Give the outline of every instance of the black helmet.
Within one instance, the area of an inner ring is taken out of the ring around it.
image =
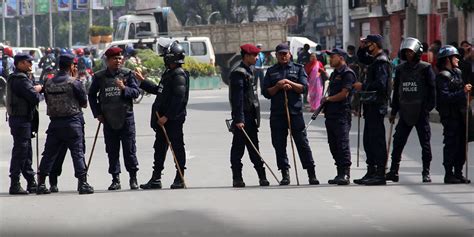
[[[178,64],[184,64],[185,53],[184,48],[177,42],[179,41],[175,41],[163,47],[161,56],[165,58],[164,59],[165,65],[169,65],[173,63]]]
[[[406,57],[404,52],[402,51],[408,49],[412,50],[415,54],[417,59],[419,59],[424,50],[422,44],[418,39],[410,37],[406,37],[402,42],[400,48],[400,57],[402,60],[406,60]]]
[[[454,56],[452,55],[459,57],[460,55],[457,49],[453,46],[449,45],[442,46],[439,50],[437,57],[437,59],[439,59],[447,57]]]

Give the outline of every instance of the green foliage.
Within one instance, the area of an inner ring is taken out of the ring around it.
[[[113,28],[109,26],[100,26],[94,25],[89,28],[89,34],[92,36],[107,35],[111,35],[113,32]]]
[[[215,75],[216,71],[215,67],[209,64],[203,63],[199,63],[195,60],[191,58],[185,58],[185,63],[182,67],[186,70],[190,72],[191,77],[208,76]]]
[[[473,12],[474,10],[474,1],[470,0],[453,0],[453,4],[457,6],[458,8],[463,10],[465,12]]]
[[[100,30],[101,26],[98,26],[94,25],[90,27],[89,30],[89,35],[92,36],[99,36],[100,34]]]

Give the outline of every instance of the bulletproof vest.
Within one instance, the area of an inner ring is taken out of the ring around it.
[[[13,80],[21,79],[22,78],[26,78],[27,80],[28,76],[24,73],[20,72],[11,73],[7,80],[6,108],[9,116],[31,116],[31,110],[32,110],[27,100],[24,98],[17,96],[12,90],[12,86]]]
[[[444,70],[438,73],[444,77],[443,79],[449,80],[448,87],[450,93],[460,92],[464,90],[464,83],[462,79],[460,70],[456,68],[453,73],[447,70]],[[464,101],[455,105],[441,100],[437,100],[437,109],[441,116],[457,116],[465,110],[466,103],[464,99]]]
[[[243,100],[244,111],[246,112],[255,113],[257,128],[260,124],[260,106],[259,102],[258,97],[255,90],[253,89],[254,75],[248,72],[244,67],[238,66],[233,71],[233,72],[237,72],[243,75],[246,78],[243,80],[244,84],[244,102]],[[229,93],[230,104],[232,102],[231,93]],[[229,83],[229,92],[232,90],[231,85],[231,83]]]
[[[383,90],[376,91],[375,96],[373,99],[364,102],[370,104],[375,104],[386,105],[390,99],[390,97],[392,89],[392,81],[391,70],[389,70],[388,80],[386,84],[387,88]],[[375,78],[375,74],[376,68],[383,65],[384,64],[388,65],[388,68],[391,69],[391,64],[388,58],[385,54],[381,54],[375,59],[373,63],[368,66],[367,70],[366,81],[365,83],[369,85],[374,82],[378,78]]]
[[[334,83],[336,83],[336,80],[342,80],[346,75],[351,74],[353,75],[355,80],[357,79],[356,73],[351,69],[350,69],[348,65],[345,70],[341,73],[336,74],[335,72],[332,73],[329,80],[328,96],[333,96],[339,93],[341,91],[336,91],[334,87]],[[343,100],[338,102],[331,102],[331,104],[343,104],[345,109],[344,112],[350,112],[351,107],[350,100],[351,102],[352,93],[352,89],[351,91],[350,89],[348,97]],[[335,113],[334,109],[330,108],[328,110],[328,106],[327,105],[324,109],[325,113]],[[343,112],[341,111],[336,111],[339,112]]]
[[[75,98],[73,90],[73,78],[69,78],[63,82],[57,83],[53,82],[53,80],[47,80],[45,84],[45,94],[47,101],[47,115],[51,117],[67,117],[75,115],[81,113],[81,108],[79,104],[79,101]]]
[[[106,122],[114,129],[118,129],[122,128],[126,118],[127,112],[131,111],[133,107],[131,100],[128,100],[123,97],[121,89],[115,84],[115,80],[120,80],[124,81],[125,86],[127,81],[127,80],[130,75],[131,71],[126,69],[120,69],[116,75],[111,75],[105,71],[96,76],[96,80],[100,80],[101,89],[100,87],[100,101],[102,113],[104,117]]]
[[[421,61],[413,67],[407,63],[400,65],[398,70],[400,82],[398,90],[399,96],[400,112],[400,116],[409,126],[413,126],[417,123],[419,116],[423,108],[423,101],[425,96],[426,82],[425,84],[426,79],[424,75],[425,70],[431,65]]]

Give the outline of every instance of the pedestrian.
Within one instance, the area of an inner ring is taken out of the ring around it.
[[[458,67],[459,65],[459,54],[457,49],[450,45],[442,46],[437,56],[437,66],[440,71],[436,77],[437,99],[436,109],[438,110],[443,129],[444,138],[443,159],[443,165],[445,169],[444,183],[448,184],[469,183],[471,181],[463,176],[463,167],[466,160],[466,148],[467,144],[466,137],[466,122],[465,120],[467,108],[467,95],[472,89],[472,85],[468,83],[463,82],[461,72]]]
[[[304,44],[303,48],[298,52],[297,59],[297,63],[300,64],[306,65],[309,61],[310,63],[310,56],[311,54],[310,49],[310,45],[308,44]]]
[[[400,50],[400,57],[404,62],[395,69],[394,88],[391,106],[392,110],[388,121],[393,124],[395,122],[396,114],[399,113],[400,117],[396,126],[393,143],[392,159],[390,170],[386,175],[386,179],[395,182],[399,182],[399,169],[403,150],[407,142],[410,132],[414,126],[416,129],[422,151],[422,182],[431,182],[430,173],[430,164],[432,159],[431,144],[430,146],[431,131],[429,121],[429,116],[430,112],[435,106],[436,95],[435,74],[430,64],[426,62],[421,61],[421,56],[424,50],[420,41],[415,38],[408,37],[401,43]]]
[[[366,154],[367,172],[361,179],[355,179],[354,183],[358,184],[375,185],[386,185],[385,174],[385,169],[387,158],[387,145],[386,141],[384,119],[387,112],[388,102],[390,98],[391,78],[391,64],[387,55],[383,53],[382,42],[384,38],[380,35],[368,35],[366,38],[361,40],[360,46],[358,52],[358,57],[361,62],[367,65],[367,74],[364,82],[356,82],[353,87],[358,91],[362,91],[360,100],[363,104],[364,128],[363,140],[364,148]]]
[[[260,109],[258,97],[252,88],[252,83],[254,76],[250,67],[257,62],[260,52],[259,48],[251,44],[240,45],[242,61],[230,74],[230,85],[229,89],[230,95],[230,102],[232,109],[232,122],[231,127],[233,135],[230,157],[233,183],[233,187],[246,187],[242,177],[242,168],[243,166],[241,161],[246,147],[251,161],[253,164],[259,178],[259,182],[260,186],[268,186],[269,182],[266,177],[264,165],[258,153],[252,146],[252,142],[257,150],[259,149],[258,130],[260,123]],[[250,143],[242,130],[245,130],[249,137],[251,142]]]
[[[330,55],[330,64],[334,69],[329,79],[328,96],[322,98],[322,103],[324,107],[325,122],[329,146],[337,168],[337,177],[328,181],[329,184],[346,185],[350,184],[350,176],[351,156],[349,140],[349,134],[351,126],[351,108],[352,86],[356,81],[356,73],[346,64],[345,59],[348,55],[343,49],[336,48],[327,53]]]
[[[84,87],[80,81],[76,79],[78,71],[74,63],[74,56],[69,54],[62,54],[59,59],[59,70],[57,75],[52,79],[46,81],[44,90],[47,107],[47,114],[50,118],[44,152],[38,172],[38,185],[37,194],[47,194],[52,193],[50,189],[46,188],[45,179],[50,173],[61,150],[65,146],[70,150],[73,161],[75,176],[78,180],[78,185],[77,187],[79,194],[91,194],[95,191],[87,182],[87,171],[84,153],[84,119],[82,109],[87,107],[87,95]],[[58,158],[64,160],[64,155]]]
[[[6,107],[9,118],[8,120],[11,134],[13,138],[13,144],[12,155],[10,165],[10,172],[11,184],[9,190],[10,195],[21,195],[36,192],[37,184],[35,178],[35,173],[32,167],[32,148],[31,141],[34,130],[34,118],[37,113],[37,106],[41,98],[42,85],[33,85],[34,82],[28,78],[28,73],[32,71],[32,61],[34,60],[29,54],[19,53],[14,58],[15,71],[7,78],[7,94]],[[20,174],[22,174],[27,181],[27,190],[25,191],[20,184]]]
[[[259,83],[260,82],[263,80],[264,76],[264,66],[266,62],[265,59],[265,55],[262,51],[261,53],[262,48],[262,44],[257,44],[256,46],[260,51],[258,54],[256,63],[255,64],[255,73],[253,85],[255,91],[256,91]]]
[[[89,90],[89,101],[92,112],[95,118],[104,125],[103,128],[106,150],[109,160],[109,168],[108,172],[112,175],[112,183],[108,189],[111,190],[117,190],[121,189],[120,176],[121,171],[119,157],[120,143],[122,144],[123,156],[126,169],[129,173],[130,178],[129,183],[131,189],[138,189],[137,179],[138,163],[136,155],[136,136],[134,115],[133,108],[133,99],[139,97],[139,91],[134,73],[130,70],[122,67],[122,49],[118,47],[111,47],[105,53],[107,68],[95,73]]]
[[[154,162],[152,178],[146,183],[139,186],[143,189],[158,189],[162,188],[161,177],[167,152],[169,147],[168,138],[171,144],[176,160],[175,166],[177,169],[174,181],[170,187],[172,189],[181,189],[185,187],[184,178],[184,171],[186,168],[186,156],[184,140],[183,127],[186,117],[186,108],[189,97],[189,73],[183,69],[185,54],[184,48],[176,41],[175,41],[163,47],[163,57],[166,68],[158,85],[149,80],[145,80],[139,68],[136,72],[137,78],[141,81],[140,88],[150,93],[157,95],[152,107],[152,111],[150,124],[155,132],[154,153]]]
[[[320,184],[316,177],[314,161],[307,137],[303,115],[303,106],[302,95],[307,89],[307,76],[302,65],[293,63],[290,59],[291,55],[288,44],[283,43],[276,46],[276,53],[278,62],[267,70],[262,85],[262,93],[264,97],[271,100],[270,124],[272,141],[276,154],[278,168],[282,173],[282,179],[279,185],[289,185],[290,181],[289,170],[290,166],[286,151],[289,123],[291,124],[291,136],[293,136],[303,168],[307,170],[310,185]],[[287,96],[287,103],[285,103],[285,93]],[[285,114],[288,110],[290,115]]]
[[[11,47],[4,47],[3,49],[1,63],[0,72],[0,76],[5,77],[3,78],[7,79],[9,75],[15,71],[14,61],[13,56],[13,51]]]
[[[311,108],[311,112],[314,112],[320,105],[321,100],[323,95],[323,78],[327,78],[327,74],[324,67],[321,62],[318,61],[315,53],[311,53],[309,61],[304,67],[305,71],[308,76],[308,100],[310,104]]]

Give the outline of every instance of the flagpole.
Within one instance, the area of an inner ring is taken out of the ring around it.
[[[52,2],[53,1],[49,0],[49,41],[50,47],[53,47],[53,31],[52,14]]]
[[[33,47],[36,48],[36,23],[35,19],[36,11],[36,1],[32,1],[32,35]]]
[[[20,5],[18,1],[16,4],[17,15],[16,13],[17,32],[17,39],[16,46],[19,47],[20,47],[20,36],[21,32],[20,27]]]
[[[73,4],[72,0],[70,0],[68,1],[69,5],[69,48],[72,48],[72,4]]]
[[[3,10],[2,15],[2,38],[4,43],[6,40],[6,33],[5,26],[6,28],[5,20],[6,8],[7,10],[5,3],[6,5],[6,1],[4,0],[2,0],[2,12]]]

